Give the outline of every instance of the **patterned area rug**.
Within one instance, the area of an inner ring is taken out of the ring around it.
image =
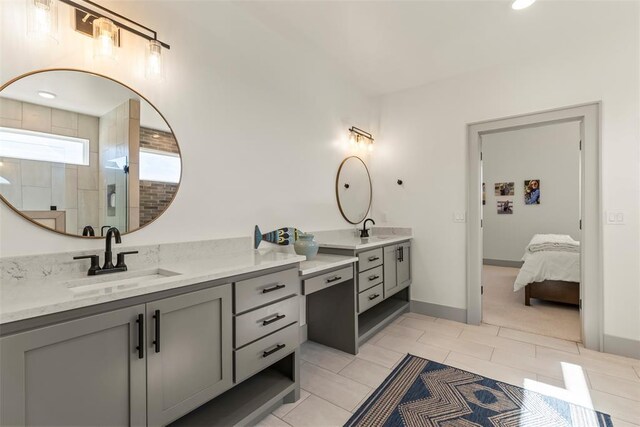
[[[345,426],[438,426],[447,427],[500,426],[510,427],[527,426],[545,427],[550,426],[613,426],[610,416],[602,413],[518,387],[445,365],[411,355],[407,355],[381,385],[355,413]]]

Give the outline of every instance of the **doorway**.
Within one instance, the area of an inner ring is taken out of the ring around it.
[[[483,216],[482,321],[488,324],[577,342],[581,341],[579,308],[580,252],[581,231],[579,226],[580,212],[580,121],[567,121],[487,134],[481,137],[483,189]],[[531,295],[532,286],[538,292]]]
[[[602,267],[601,244],[602,234],[600,190],[600,103],[589,104],[472,124],[468,125],[469,164],[468,189],[468,204],[469,208],[467,232],[467,323],[479,324],[482,320],[483,223],[482,186],[482,140],[489,135],[554,124],[573,122],[578,123],[580,136],[579,207],[580,217],[578,221],[581,229],[580,256],[580,272],[579,293],[581,340],[587,348],[597,350],[602,349]]]

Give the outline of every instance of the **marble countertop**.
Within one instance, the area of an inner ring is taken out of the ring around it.
[[[357,257],[337,255],[325,254],[319,253],[310,260],[304,261],[300,263],[299,272],[300,276],[306,276],[312,274],[317,273],[335,268],[352,264],[358,261]]]
[[[72,277],[56,275],[38,279],[15,281],[3,281],[0,291],[0,324],[7,323],[128,298],[234,276],[302,262],[307,259],[303,256],[266,249],[254,250],[248,249],[242,251],[194,260],[162,261],[151,268],[138,268],[122,273],[115,273],[103,276],[81,277],[76,276]],[[95,285],[95,280],[106,280],[107,282]]]
[[[329,237],[325,239],[316,239],[321,248],[346,249],[355,250],[370,249],[412,239],[412,235],[391,235],[387,236],[375,235],[369,238],[362,238],[354,236],[348,236],[343,236]]]

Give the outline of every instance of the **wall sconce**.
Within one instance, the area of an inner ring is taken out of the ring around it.
[[[358,147],[366,147],[369,152],[373,151],[373,146],[374,140],[372,134],[356,127],[352,126],[349,130],[349,143]]]
[[[156,31],[113,11],[90,0],[27,0],[28,14],[28,33],[53,35],[57,30],[57,2],[59,1],[75,9],[74,14],[75,28],[78,32],[94,38],[94,58],[104,58],[117,59],[117,50],[120,46],[120,30],[124,30],[148,41],[146,53],[146,77],[153,80],[160,80],[163,76],[163,66],[162,49],[170,49],[170,45],[158,40]]]
[[[27,31],[29,36],[40,39],[50,38],[57,42],[58,22],[57,0],[27,0]]]

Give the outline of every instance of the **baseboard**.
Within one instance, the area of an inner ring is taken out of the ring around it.
[[[640,359],[640,341],[604,334],[604,352],[632,358]]]
[[[483,259],[483,263],[484,265],[488,265],[504,267],[511,267],[518,268],[522,267],[523,261],[500,260],[494,259]]]
[[[307,324],[300,326],[299,333],[300,345],[308,340],[308,331]]]
[[[410,311],[414,313],[421,314],[444,319],[465,323],[467,322],[467,310],[465,309],[441,305],[419,301],[411,300],[410,305]]]

